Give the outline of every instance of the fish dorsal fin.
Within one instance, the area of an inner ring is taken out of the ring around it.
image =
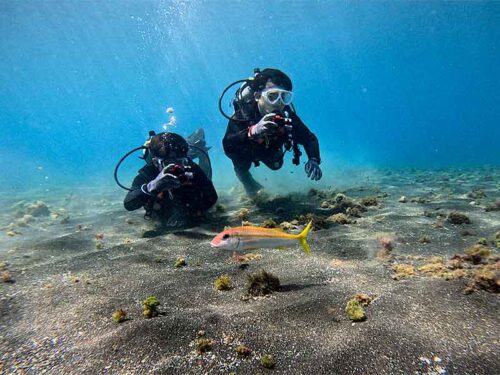
[[[227,230],[231,229],[231,227],[229,226],[224,226],[224,231]]]

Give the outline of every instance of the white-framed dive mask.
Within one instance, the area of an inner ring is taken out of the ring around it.
[[[271,89],[263,90],[261,94],[264,98],[269,104],[274,105],[278,103],[279,100],[284,105],[289,105],[292,103],[293,97],[293,92],[286,90],[274,88],[269,88]]]

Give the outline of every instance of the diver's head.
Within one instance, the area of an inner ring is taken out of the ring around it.
[[[168,164],[184,164],[188,153],[189,147],[187,141],[181,136],[175,133],[167,132],[160,133],[152,137],[149,145],[151,153],[153,157],[153,162],[160,170]]]
[[[289,77],[280,70],[268,68],[259,73],[257,80],[257,89],[254,95],[257,102],[258,108],[261,115],[265,115],[269,113],[282,113],[286,105],[290,105],[293,98],[292,87],[292,83]]]

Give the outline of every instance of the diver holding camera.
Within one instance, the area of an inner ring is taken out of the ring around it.
[[[249,170],[253,162],[256,167],[262,162],[273,171],[282,168],[284,154],[288,151],[293,151],[293,163],[299,166],[301,153],[299,146],[303,146],[308,157],[305,167],[305,171],[308,177],[316,181],[322,178],[322,172],[319,166],[320,160],[319,144],[317,138],[307,127],[298,116],[295,111],[292,102],[293,98],[292,83],[289,77],[278,69],[255,69],[255,76],[249,79],[237,81],[226,87],[219,101],[219,108],[221,112],[229,121],[223,141],[224,152],[232,160],[235,172],[249,196],[254,196],[262,187],[252,176]],[[226,115],[222,109],[222,98],[229,88],[240,82],[244,82],[237,91],[233,103],[236,112],[230,117]]]
[[[147,147],[140,147],[148,150],[144,158],[147,163],[138,173],[124,201],[125,208],[130,211],[144,207],[146,211],[145,218],[159,219],[162,223],[170,227],[178,227],[183,226],[195,218],[202,216],[204,212],[214,205],[218,198],[216,191],[207,173],[211,176],[211,171],[206,173],[195,163],[190,159],[190,146],[184,138],[175,133],[167,132],[152,136]]]

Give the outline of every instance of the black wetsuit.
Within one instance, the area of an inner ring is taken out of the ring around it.
[[[252,125],[256,124],[262,117],[256,107],[253,114],[248,121],[236,121],[235,119],[244,119],[242,112],[237,111],[229,122],[227,128],[223,141],[223,145],[225,153],[232,161],[237,176],[244,185],[247,191],[250,192],[257,190],[260,186],[252,177],[249,172],[252,162],[256,162],[256,166],[261,161],[271,169],[276,170],[282,167],[283,162],[284,148],[289,145],[292,137],[297,144],[303,145],[308,157],[317,159],[318,163],[320,162],[319,144],[317,138],[294,112],[289,107],[285,107],[284,111],[287,111],[292,121],[291,124],[293,128],[291,135],[283,128],[279,128],[278,132],[267,139],[262,138],[252,139],[248,138],[248,128]]]
[[[215,204],[218,198],[215,188],[210,180],[196,163],[190,161],[189,165],[193,174],[193,178],[186,184],[182,185],[178,188],[170,190],[171,196],[168,191],[155,195],[148,195],[141,190],[141,186],[148,183],[157,177],[159,171],[153,164],[149,163],[138,171],[138,175],[135,178],[132,185],[132,189],[125,198],[124,203],[125,208],[130,211],[144,207],[148,216],[162,220],[167,220],[174,214],[181,215],[187,220],[198,217]]]

